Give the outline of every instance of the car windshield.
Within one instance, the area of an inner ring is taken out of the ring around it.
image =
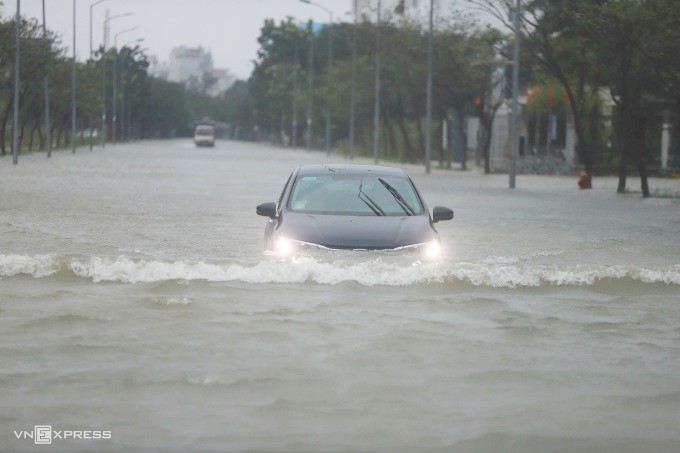
[[[212,135],[213,133],[213,129],[208,127],[201,127],[196,129],[196,135]]]
[[[405,177],[367,175],[363,174],[353,174],[325,175],[304,175],[298,177],[293,188],[288,207],[291,211],[324,214],[359,215],[378,215],[401,216],[413,215],[422,213],[422,206],[414,188],[409,179]]]

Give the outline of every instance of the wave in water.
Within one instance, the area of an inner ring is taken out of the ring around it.
[[[172,280],[187,281],[239,281],[253,283],[312,283],[334,285],[346,282],[353,282],[366,286],[384,285],[391,286],[403,286],[431,283],[450,283],[461,282],[477,286],[500,287],[535,287],[543,285],[561,285],[589,286],[603,280],[628,280],[644,283],[661,283],[669,285],[680,285],[680,264],[655,267],[642,267],[634,265],[582,265],[574,266],[536,265],[500,261],[464,262],[443,261],[435,262],[422,262],[402,257],[393,260],[381,257],[368,259],[340,260],[329,262],[310,257],[298,258],[287,261],[267,260],[251,265],[240,263],[210,262],[185,260],[167,261],[136,259],[124,256],[114,257],[57,257],[46,255],[0,255],[0,278],[27,275],[37,278],[45,278],[61,273],[101,282],[146,283]]]

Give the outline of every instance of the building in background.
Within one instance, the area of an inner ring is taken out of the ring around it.
[[[213,63],[210,51],[200,46],[196,48],[192,48],[184,46],[174,48],[171,52],[168,65],[168,80],[176,82],[187,83],[201,83],[205,77],[211,75],[213,70]]]
[[[235,77],[231,75],[228,69],[214,69],[211,51],[200,46],[195,48],[184,46],[173,48],[170,54],[168,62],[159,62],[155,57],[150,60],[149,74],[170,81],[184,84],[188,87],[214,97],[219,96],[227,90],[235,82]]]

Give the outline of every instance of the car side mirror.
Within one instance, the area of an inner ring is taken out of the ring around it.
[[[256,213],[261,216],[265,216],[275,220],[276,216],[276,202],[266,202],[258,205],[256,209]]]
[[[454,216],[454,212],[450,209],[445,207],[439,206],[435,206],[433,209],[433,222],[435,223],[440,221],[451,220]]]

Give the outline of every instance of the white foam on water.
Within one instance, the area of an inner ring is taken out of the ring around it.
[[[61,271],[69,272],[75,276],[100,282],[144,283],[166,281],[240,281],[250,283],[311,283],[330,285],[352,282],[367,286],[405,286],[418,284],[463,282],[471,285],[503,288],[551,286],[590,286],[601,280],[620,280],[627,279],[643,283],[663,283],[669,285],[680,285],[680,264],[656,267],[641,267],[634,265],[587,265],[567,266],[523,264],[506,259],[493,262],[418,261],[411,257],[379,257],[346,259],[331,261],[310,257],[297,257],[287,261],[270,258],[253,264],[184,260],[166,261],[130,258],[126,256],[112,257],[57,257],[46,255],[0,255],[0,278],[27,275],[37,278],[47,278]]]
[[[0,278],[5,277],[11,277],[16,275],[25,274],[30,275],[36,278],[41,278],[50,276],[59,271],[59,264],[51,255],[40,255],[34,256],[11,254],[9,255],[0,255]]]

